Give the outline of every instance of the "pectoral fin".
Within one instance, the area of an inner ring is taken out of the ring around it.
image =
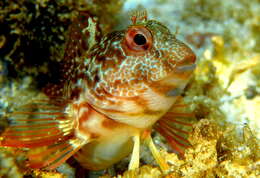
[[[65,113],[65,107],[64,103],[68,102],[61,100],[51,100],[51,102],[48,100],[38,100],[31,103],[18,108],[15,112],[9,114],[7,118],[9,125],[4,131],[1,135],[0,147],[1,146],[25,148],[30,148],[28,154],[29,162],[29,166],[33,168],[46,168],[51,169],[55,168],[65,161],[71,156],[86,143],[86,141],[78,138],[74,135],[75,123],[75,119],[71,117]]]
[[[29,167],[33,168],[37,168],[54,169],[63,163],[75,153],[84,145],[87,143],[83,140],[79,139],[75,137],[70,137],[72,138],[65,140],[67,141],[60,141],[48,146],[32,149],[28,152],[28,157],[29,161],[28,163]]]
[[[185,148],[187,148],[191,146],[188,140],[188,137],[192,130],[192,126],[195,119],[194,114],[195,113],[189,112],[185,109],[188,107],[186,104],[182,104],[180,100],[178,103],[173,106],[171,110],[167,113],[156,123],[155,128],[168,142],[171,146],[173,150],[180,154],[183,158]]]

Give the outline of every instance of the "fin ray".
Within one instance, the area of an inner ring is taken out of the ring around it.
[[[65,139],[68,134],[73,132],[74,120],[68,117],[64,114],[64,108],[60,106],[59,112],[46,111],[44,112],[40,111],[42,110],[40,106],[36,109],[37,104],[33,103],[34,107],[32,108],[29,107],[25,109],[26,108],[21,107],[16,111],[10,114],[8,119],[9,123],[9,127],[2,133],[3,140],[0,143],[1,146],[20,147],[26,147],[31,148],[45,145],[52,144],[57,141],[61,138]],[[46,100],[46,105],[52,105]]]
[[[1,135],[0,146],[4,146],[22,148],[29,148],[27,155],[29,160],[28,165],[32,168],[39,168],[54,169],[64,162],[83,146],[89,139],[84,140],[84,139],[76,137],[74,132],[75,126],[75,120],[66,114],[65,107],[68,103],[68,100],[56,99],[45,99],[41,100],[36,100],[32,103],[26,104],[18,108],[12,113],[8,114],[9,127],[6,128]]]
[[[84,141],[77,138],[73,138],[64,142],[56,143],[47,147],[48,148],[42,149],[36,149],[29,152],[28,157],[30,161],[29,166],[33,168],[40,168],[44,167],[46,169],[54,169],[64,162],[76,152],[85,144],[86,144]]]
[[[168,113],[167,113],[157,122],[155,126],[155,130],[159,132],[168,142],[172,148],[174,150],[179,153],[182,158],[184,155],[184,150],[189,147],[191,146],[187,138],[192,131],[192,122],[193,122],[195,118],[193,113],[186,110],[188,106],[182,102],[182,101],[181,97],[180,100],[170,109]]]

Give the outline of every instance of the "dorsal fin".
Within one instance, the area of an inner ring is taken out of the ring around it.
[[[64,57],[62,63],[62,72],[64,76],[63,79],[66,80],[69,78],[73,78],[72,74],[75,72],[77,66],[79,66],[79,63],[84,62],[78,58],[82,57],[81,56],[88,52],[88,51],[93,45],[99,41],[99,35],[100,37],[99,29],[96,18],[83,11],[80,11],[77,17],[72,24],[69,29],[68,41],[67,42],[65,50]]]
[[[84,62],[82,56],[85,56],[90,48],[100,40],[100,33],[98,24],[97,19],[86,12],[80,11],[75,19],[69,29],[68,39],[67,41],[63,59],[60,63],[60,70],[59,68],[60,77],[58,82],[54,84],[52,83],[48,84],[44,89],[44,93],[50,97],[61,97],[70,98],[70,94],[69,92],[73,91],[73,88],[70,88],[77,80],[79,70],[79,66]]]

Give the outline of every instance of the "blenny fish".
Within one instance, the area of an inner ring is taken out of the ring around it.
[[[8,147],[27,148],[28,166],[32,168],[55,169],[73,155],[82,167],[92,170],[106,169],[131,154],[129,170],[139,168],[139,151],[141,142],[146,144],[163,172],[169,171],[169,166],[159,153],[151,137],[152,130],[158,131],[168,142],[176,153],[183,157],[184,149],[190,145],[187,139],[188,132],[182,126],[191,127],[191,123],[184,121],[183,117],[189,117],[193,114],[185,113],[178,113],[177,110],[187,106],[178,102],[180,97],[194,70],[196,57],[192,50],[185,44],[177,39],[166,26],[157,21],[148,19],[146,11],[139,11],[132,14],[131,18],[132,24],[122,31],[115,31],[103,36],[99,30],[98,19],[85,12],[79,12],[77,17],[71,26],[63,60],[61,62],[62,67],[60,71],[62,75],[58,83],[48,85],[44,90],[47,99],[38,99],[19,107],[13,112],[8,114],[8,121],[9,125],[1,135],[0,145]]]

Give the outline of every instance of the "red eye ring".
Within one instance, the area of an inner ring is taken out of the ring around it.
[[[152,46],[152,43],[153,41],[151,32],[146,28],[143,26],[131,26],[126,32],[124,41],[123,42],[123,47],[126,52],[129,53],[139,55],[137,54],[142,54],[149,50]]]

